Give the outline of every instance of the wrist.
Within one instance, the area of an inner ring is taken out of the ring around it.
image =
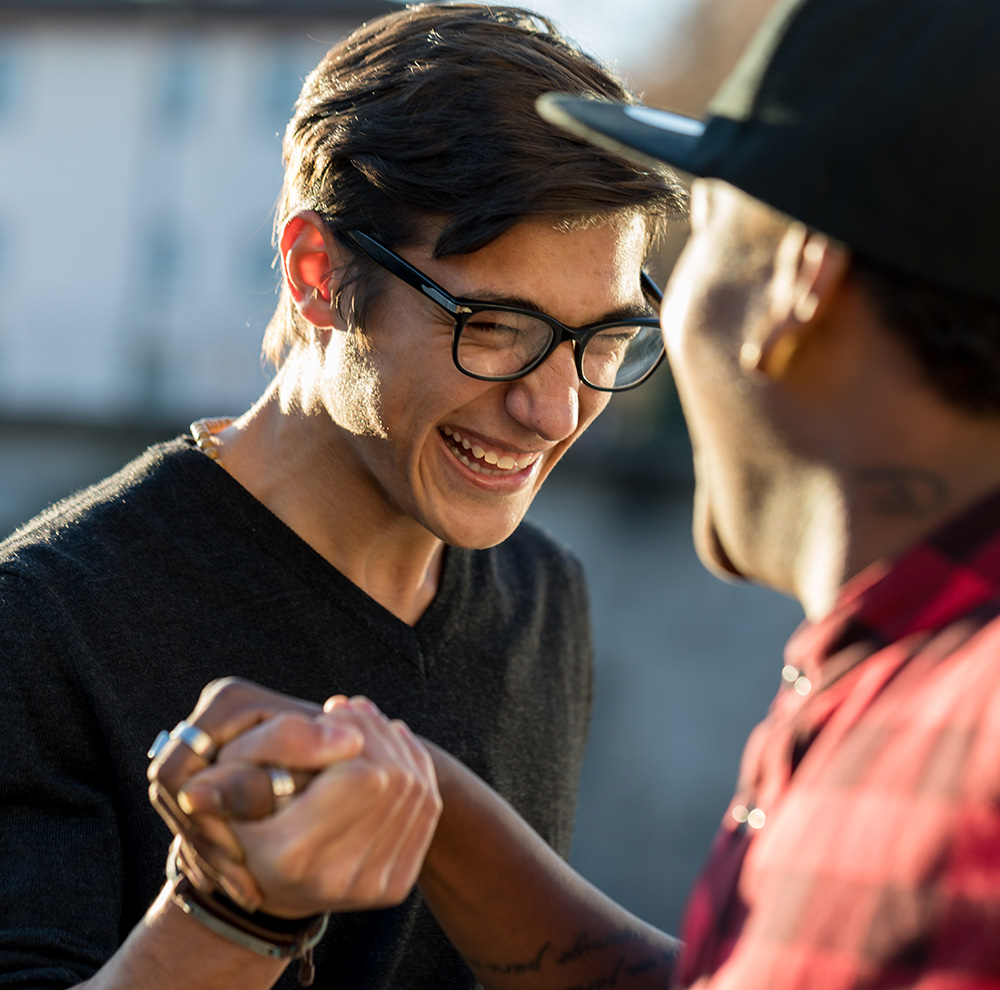
[[[304,918],[284,918],[262,912],[245,910],[219,890],[194,881],[186,868],[181,842],[175,839],[168,857],[166,872],[168,883],[166,889],[172,902],[186,914],[217,935],[258,955],[278,960],[300,960],[299,981],[303,986],[311,985],[314,978],[313,950],[325,933],[329,919],[328,913]]]

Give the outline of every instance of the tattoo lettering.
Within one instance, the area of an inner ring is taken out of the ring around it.
[[[618,985],[618,979],[625,966],[625,958],[619,958],[613,971],[606,976],[599,977],[585,984],[575,984],[566,988],[566,990],[603,990],[603,988],[614,987]]]
[[[543,957],[551,946],[551,942],[547,942],[542,945],[534,958],[526,962],[513,962],[502,964],[472,959],[466,960],[475,968],[493,973],[509,975],[540,971]]]
[[[570,963],[589,953],[602,950],[609,947],[623,944],[638,939],[638,932],[631,930],[619,931],[598,939],[592,939],[587,931],[580,932],[571,948],[559,956],[557,961],[561,966]]]
[[[631,976],[637,976],[642,975],[658,968],[662,965],[670,967],[675,963],[679,955],[679,947],[671,952],[662,952],[657,955],[626,966],[626,972]]]
[[[660,962],[655,957],[651,957],[637,963],[626,966],[626,972],[631,976],[636,976],[645,974],[657,968]]]
[[[657,953],[631,963],[623,956],[618,958],[612,970],[605,975],[597,977],[586,982],[567,986],[563,990],[604,990],[618,986],[621,978],[630,978],[642,976],[665,965],[669,968],[676,959],[677,951]],[[594,940],[585,930],[577,936],[571,948],[557,957],[555,963],[563,966],[574,962],[589,954],[615,946],[619,946],[639,939],[639,932],[632,930],[622,930]],[[467,961],[474,970],[490,974],[511,975],[541,972],[544,956],[552,946],[552,942],[545,942],[533,958],[524,962],[496,963],[467,957]]]
[[[867,469],[859,473],[858,480],[870,493],[869,497],[876,512],[888,517],[921,519],[946,509],[951,493],[944,479],[935,473],[920,468],[899,466]]]

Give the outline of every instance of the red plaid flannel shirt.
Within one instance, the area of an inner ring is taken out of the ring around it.
[[[714,990],[829,990],[895,987],[949,990],[1000,986],[1000,497],[995,495],[892,564],[875,564],[845,586],[835,611],[821,622],[801,626],[787,646],[783,689],[747,742],[736,793],[690,901],[684,927],[686,946],[677,975],[679,984]]]

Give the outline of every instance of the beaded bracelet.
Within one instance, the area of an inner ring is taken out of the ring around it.
[[[179,843],[175,843],[168,858],[166,872],[172,899],[183,911],[220,936],[253,952],[272,958],[299,959],[299,984],[309,987],[316,977],[312,951],[325,934],[330,919],[327,913],[300,919],[283,918],[262,912],[247,913],[217,889],[210,892],[199,889],[184,872],[179,850]]]

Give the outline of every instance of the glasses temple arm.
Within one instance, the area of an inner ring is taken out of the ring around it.
[[[357,248],[371,260],[435,302],[454,315],[466,311],[467,307],[462,306],[446,290],[404,259],[369,236],[357,230],[346,230],[341,232],[341,236],[352,242]]]

